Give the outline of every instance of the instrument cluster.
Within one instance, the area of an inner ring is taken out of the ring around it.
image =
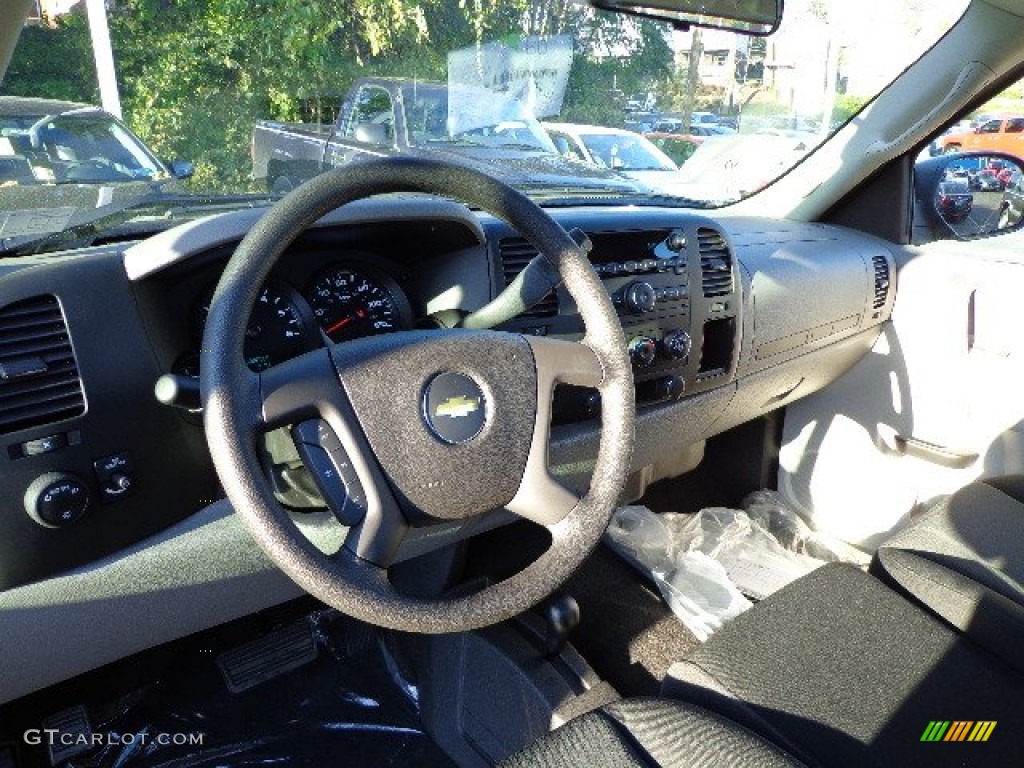
[[[285,279],[273,278],[265,284],[255,304],[247,325],[244,357],[250,368],[258,372],[329,342],[340,343],[367,336],[410,329],[413,325],[413,312],[405,292],[389,274],[370,265],[348,260],[334,262],[315,272],[298,286]],[[198,350],[217,282],[212,280],[200,293],[191,313],[191,333]],[[178,367],[183,374],[198,375],[199,354],[190,354]]]

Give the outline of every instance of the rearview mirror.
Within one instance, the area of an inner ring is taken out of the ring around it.
[[[915,165],[915,184],[916,192],[915,229],[926,224],[931,231],[929,239],[953,238],[967,240],[1015,230],[1021,226],[1024,215],[1024,159],[1005,153],[970,152],[940,156]]]
[[[752,36],[767,36],[776,31],[782,19],[782,0],[588,0],[592,6],[604,10],[671,22],[675,27],[684,30],[694,26],[728,30]]]

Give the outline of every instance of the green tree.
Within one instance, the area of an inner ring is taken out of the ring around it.
[[[9,95],[42,97],[91,103],[98,99],[98,89],[88,28],[83,17],[76,15],[67,15],[59,18],[53,28],[45,26],[28,26],[23,29],[14,55],[0,87],[0,92]]]
[[[608,93],[612,82],[621,93],[644,90],[671,72],[672,57],[666,26],[596,11],[569,0],[327,0],[315,3],[306,0],[123,0],[109,16],[125,121],[163,157],[189,159],[197,166],[191,188],[205,192],[241,189],[251,184],[249,148],[253,124],[260,119],[294,121],[333,117],[338,102],[356,77],[376,74],[442,80],[446,77],[447,51],[494,39],[514,39],[525,35],[575,33],[575,56],[563,118],[616,125],[623,118],[620,106]],[[31,29],[31,43],[15,64],[4,86],[9,92],[97,101],[94,70],[84,18],[68,17],[55,29]]]

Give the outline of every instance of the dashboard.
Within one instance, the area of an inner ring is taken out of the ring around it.
[[[248,209],[195,221],[143,240],[25,259],[0,267],[0,478],[0,591],[96,562],[209,508],[221,498],[197,411],[158,403],[153,384],[166,374],[194,381],[203,366],[202,328],[220,273],[237,244],[261,214]],[[590,258],[617,310],[633,364],[638,410],[637,437],[628,496],[636,499],[650,482],[692,469],[701,461],[705,439],[825,387],[866,354],[892,309],[894,260],[885,243],[838,227],[748,218],[711,217],[673,209],[592,207],[550,211],[565,228],[585,232]],[[373,334],[451,327],[498,295],[537,253],[531,244],[503,222],[453,203],[419,198],[363,201],[326,216],[286,249],[269,274],[246,328],[245,362],[257,372],[312,348]],[[597,447],[600,402],[593,391],[564,386],[556,392],[549,464],[562,481],[585,489]],[[501,330],[579,340],[584,329],[568,292],[559,286],[547,298],[501,326]],[[323,505],[301,476],[301,464],[288,440],[268,439],[265,457],[281,501],[301,515]]]

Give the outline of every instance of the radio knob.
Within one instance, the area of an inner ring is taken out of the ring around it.
[[[629,342],[628,351],[632,362],[634,366],[640,368],[649,366],[655,361],[657,354],[657,344],[652,338],[641,336],[633,339]]]
[[[657,295],[655,290],[651,284],[647,282],[639,281],[630,284],[625,290],[625,301],[627,308],[636,313],[641,314],[653,311],[655,308],[657,300]]]
[[[684,330],[674,330],[665,335],[662,341],[662,348],[664,353],[668,358],[678,360],[687,358],[691,352],[692,346],[692,340],[688,332]]]

